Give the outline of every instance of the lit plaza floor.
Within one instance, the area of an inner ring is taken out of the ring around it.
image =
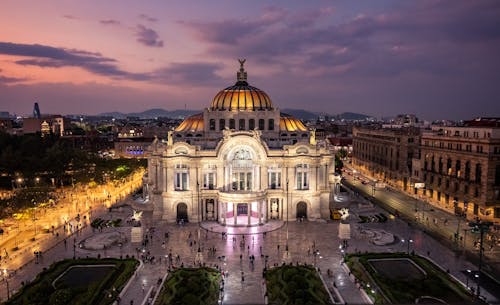
[[[365,304],[369,302],[362,292],[352,282],[341,263],[342,253],[339,247],[339,222],[289,222],[271,221],[262,226],[242,227],[221,226],[214,222],[202,222],[201,227],[196,223],[189,223],[182,226],[164,223],[151,223],[152,212],[148,211],[143,213],[143,224],[147,227],[155,227],[152,240],[145,251],[149,251],[151,256],[155,256],[156,264],[145,263],[138,271],[131,283],[123,293],[120,304],[146,304],[150,292],[158,288],[157,284],[158,278],[164,278],[168,268],[165,257],[170,252],[175,256],[179,255],[181,261],[175,265],[193,266],[195,263],[199,245],[203,255],[203,262],[210,266],[218,266],[229,273],[225,283],[223,304],[264,304],[264,289],[262,273],[267,258],[268,266],[283,264],[288,233],[289,262],[314,264],[318,267],[330,291],[335,295],[339,295],[338,299],[349,304]],[[373,223],[359,224],[354,214],[366,215],[383,212],[378,207],[366,208],[366,205],[358,205],[361,199],[344,196],[340,204],[350,209],[351,237],[346,251],[371,251],[375,252],[388,251],[394,252],[407,250],[408,245],[398,240],[409,237],[415,242],[410,244],[410,249],[421,255],[429,257],[464,283],[466,279],[462,271],[469,269],[476,270],[474,266],[422,232],[411,227],[398,219],[390,219],[385,223]],[[16,273],[9,281],[11,289],[18,290],[22,281],[32,280],[35,275],[55,261],[73,256],[73,242],[76,237],[76,243],[94,234],[101,234],[86,227],[80,235],[68,238],[66,245],[61,241],[45,252],[39,264],[30,263]],[[75,248],[76,256],[81,257],[90,256],[113,257],[137,255],[137,249],[141,245],[128,242],[122,247],[114,246],[109,249],[96,251]],[[395,235],[398,241],[389,245],[377,246],[363,235],[357,229],[382,229]],[[99,215],[105,219],[128,218],[132,213],[131,207]],[[130,226],[116,228],[105,228],[103,232],[117,230],[122,232],[130,239]],[[482,294],[492,303],[499,302],[484,290]],[[216,248],[216,255],[209,255],[209,248]],[[5,289],[0,289],[0,294],[5,300]],[[253,254],[256,262],[251,264],[249,258]],[[333,277],[326,276],[329,268],[333,273]],[[313,248],[318,249],[318,255],[313,255]],[[169,238],[165,239],[165,232],[169,232]],[[226,232],[227,236],[222,236],[221,232]],[[333,287],[334,280],[337,288]]]

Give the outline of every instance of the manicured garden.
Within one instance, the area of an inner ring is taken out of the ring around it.
[[[170,273],[161,290],[155,302],[155,305],[165,305],[169,304],[184,305],[216,305],[218,302],[221,290],[220,288],[221,276],[220,272],[215,269],[206,267],[200,268],[180,268]]]
[[[332,304],[330,297],[323,284],[314,267],[310,266],[300,266],[285,265],[265,271],[265,276],[267,288],[268,304],[285,305],[293,305]]]
[[[33,281],[26,285],[9,300],[3,304],[10,305],[64,305],[68,304],[75,305],[105,305],[112,304],[129,279],[133,274],[138,265],[138,261],[134,259],[122,259],[124,260],[110,258],[104,259],[90,259],[66,260],[60,261],[52,265],[46,270],[40,273]]]
[[[471,302],[472,298],[472,294],[459,283],[454,280],[450,275],[423,257],[401,253],[368,253],[364,254],[350,254],[346,256],[345,261],[358,282],[375,301],[376,304],[388,303],[399,304],[407,304],[414,303],[419,299],[419,303],[425,303],[431,300],[439,299],[449,304],[467,304]]]

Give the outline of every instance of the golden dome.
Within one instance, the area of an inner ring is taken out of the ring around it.
[[[280,120],[280,131],[289,131],[287,132],[302,131],[304,132],[308,130],[307,129],[301,121],[287,114],[281,113]]]
[[[220,91],[214,98],[211,104],[210,110],[245,110],[249,111],[266,110],[273,110],[271,100],[265,92],[255,87],[249,85],[247,81],[247,73],[243,67],[245,60],[239,60],[240,64],[240,69],[237,73],[237,81],[235,85],[226,88]]]
[[[203,132],[204,130],[204,126],[203,113],[199,113],[191,116],[185,119],[179,126],[175,128],[175,131],[180,132]]]

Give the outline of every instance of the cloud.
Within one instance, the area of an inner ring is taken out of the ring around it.
[[[75,19],[79,19],[77,17],[73,15],[66,14],[61,17],[68,19],[73,19],[71,20]]]
[[[152,47],[163,47],[163,41],[159,40],[159,36],[157,32],[140,24],[138,25],[137,26],[136,31],[137,41],[147,46]]]
[[[112,19],[106,19],[104,20],[100,20],[99,23],[103,25],[120,25],[120,21]]]
[[[27,44],[20,44],[8,42],[0,42],[0,54],[28,57],[27,59],[17,60],[16,63],[20,65],[32,65],[42,67],[48,67],[57,68],[69,66],[79,67],[95,74],[120,79],[143,80],[147,79],[148,75],[137,73],[132,73],[119,69],[115,59],[105,57],[98,53],[54,47],[36,44],[31,45]]]
[[[355,75],[359,77],[394,76],[409,72],[450,75],[481,68],[492,65],[498,67],[500,63],[494,54],[500,52],[500,5],[495,1],[424,1],[403,3],[382,13],[372,13],[368,12],[334,22],[330,19],[337,11],[330,8],[322,8],[315,10],[291,12],[274,8],[266,8],[259,17],[210,21],[178,21],[189,30],[194,38],[206,45],[206,51],[209,55],[216,56],[237,57],[243,55],[263,64],[273,63],[281,66],[283,72],[290,68],[291,61],[296,72],[307,71],[318,76],[330,76]]]
[[[155,71],[151,74],[152,79],[158,82],[162,82],[179,85],[185,85],[189,86],[194,84],[199,86],[220,84],[222,79],[215,73],[219,70],[223,68],[222,64],[212,63],[194,62],[196,63],[172,63],[168,66],[162,68]]]
[[[10,84],[19,83],[28,80],[27,78],[19,78],[11,77],[0,75],[0,84]]]
[[[150,22],[154,22],[158,21],[158,19],[154,17],[149,16],[145,14],[140,14],[139,17],[140,19]]]

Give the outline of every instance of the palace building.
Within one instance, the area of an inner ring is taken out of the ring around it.
[[[300,120],[279,111],[265,92],[248,84],[244,66],[245,60],[240,60],[240,67],[235,85],[226,88],[217,93],[209,106],[200,113],[187,118],[174,130],[169,132],[167,142],[155,140],[148,150],[148,175],[145,179],[149,199],[153,204],[153,215],[156,220],[177,221],[215,221],[226,226],[250,226],[263,224],[272,219],[286,220],[305,219],[313,220],[329,218],[335,180],[334,173],[334,157],[323,143],[317,143],[314,130],[308,130]]]

